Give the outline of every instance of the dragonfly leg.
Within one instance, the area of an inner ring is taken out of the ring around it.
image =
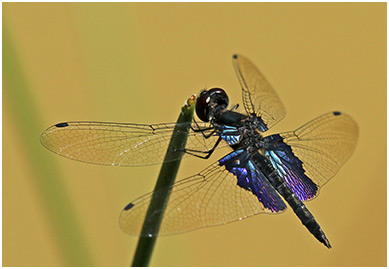
[[[207,151],[201,151],[189,149],[184,149],[183,151],[186,153],[196,157],[204,159],[208,159],[212,154],[221,141],[222,139],[220,136],[218,139],[212,148],[213,149],[211,149]],[[206,154],[205,156],[199,155],[201,154],[195,154],[198,153]]]
[[[191,126],[192,131],[196,132],[200,132],[206,139],[212,136],[216,131],[214,127],[209,127],[201,129],[200,127],[194,119],[193,120],[197,127],[197,129],[196,129]],[[204,131],[207,131],[211,130],[213,131],[208,134],[204,133]]]

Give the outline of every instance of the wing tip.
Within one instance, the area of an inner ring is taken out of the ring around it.
[[[134,205],[132,202],[128,204],[124,209],[126,211],[130,210]]]
[[[61,122],[63,123],[59,123],[55,125],[55,127],[60,128],[69,126],[70,125],[66,122]]]

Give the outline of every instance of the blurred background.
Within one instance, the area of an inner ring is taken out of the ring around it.
[[[386,266],[387,240],[386,131],[386,3],[99,3],[3,3],[3,245],[3,266],[128,266],[131,262],[138,238],[122,233],[117,221],[122,208],[135,198],[153,189],[160,166],[127,168],[92,165],[69,160],[51,153],[40,144],[40,134],[48,127],[61,121],[84,120],[143,123],[175,122],[184,100],[206,87],[221,86],[229,93],[231,104],[241,103],[240,88],[232,66],[232,53],[239,53],[251,59],[270,81],[286,107],[287,115],[271,132],[292,130],[327,111],[338,110],[350,114],[359,123],[360,137],[354,154],[335,177],[322,189],[319,198],[307,204],[329,238],[333,248],[329,251],[308,232],[291,210],[277,216],[259,215],[239,222],[158,239],[151,262],[151,266]],[[207,161],[188,158],[182,161],[178,179],[197,173],[226,152],[220,151]]]

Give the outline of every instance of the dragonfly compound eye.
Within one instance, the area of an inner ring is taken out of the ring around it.
[[[207,122],[211,120],[218,113],[223,110],[227,108],[229,103],[229,99],[226,93],[223,89],[219,88],[210,88],[212,89],[202,91],[197,99],[196,104],[196,114],[202,121]]]

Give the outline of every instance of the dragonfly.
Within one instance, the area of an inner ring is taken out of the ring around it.
[[[211,226],[220,225],[244,219],[261,213],[274,214],[285,212],[288,204],[303,224],[316,239],[330,249],[330,242],[314,217],[304,203],[315,198],[319,194],[319,190],[334,176],[353,153],[358,139],[358,125],[348,114],[337,111],[328,112],[312,120],[293,131],[273,134],[268,134],[268,130],[286,116],[286,112],[283,104],[273,88],[260,71],[246,57],[234,54],[233,65],[242,89],[244,113],[238,112],[235,106],[228,110],[229,100],[227,93],[221,88],[217,87],[202,91],[196,101],[195,109],[198,121],[182,123],[144,124],[81,121],[59,123],[46,129],[41,136],[41,143],[50,150],[62,156],[82,162],[105,165],[122,166],[138,166],[158,164],[162,163],[174,128],[179,124],[190,128],[184,156],[195,156],[207,160],[217,148],[230,147],[231,152],[195,175],[177,181],[171,186],[156,190],[134,200],[123,209],[119,220],[121,229],[128,234],[144,236],[151,236],[175,234]],[[143,221],[146,215],[151,199],[163,195],[168,190],[170,194],[161,225],[158,233],[142,229]],[[173,157],[164,160],[173,161]]]

